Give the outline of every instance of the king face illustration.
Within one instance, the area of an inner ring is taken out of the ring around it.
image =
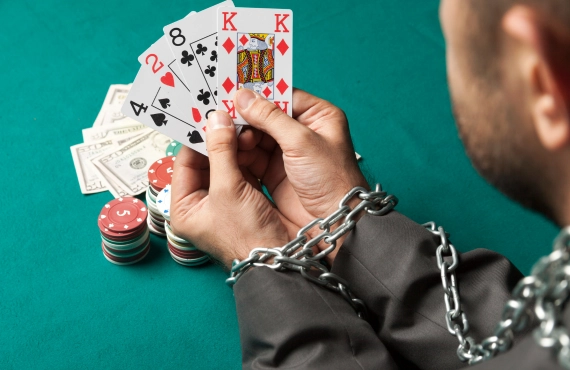
[[[269,100],[273,100],[274,80],[274,34],[244,33],[238,33],[238,40],[242,45],[238,46],[237,59],[237,75],[238,89],[245,88],[252,90],[264,96]]]

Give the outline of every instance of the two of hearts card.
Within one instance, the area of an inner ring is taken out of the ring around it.
[[[292,115],[292,90],[293,15],[291,10],[252,8],[237,8],[232,1],[228,0],[199,12],[190,12],[186,17],[163,28],[163,35],[138,58],[140,69],[122,108],[123,114],[166,135],[207,156],[205,141],[207,117],[215,110],[225,110],[233,119],[239,134],[242,126],[248,124],[236,110],[233,99],[237,89],[250,89],[275,104],[287,114]]]

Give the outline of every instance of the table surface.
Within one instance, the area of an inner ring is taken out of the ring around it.
[[[0,199],[1,223],[5,228],[0,266],[0,358],[3,368],[109,368],[135,369],[154,368],[238,369],[240,365],[240,343],[232,291],[223,284],[227,274],[215,265],[189,269],[178,265],[170,258],[162,239],[153,237],[151,254],[137,266],[121,267],[108,263],[102,256],[96,218],[102,206],[112,198],[108,192],[84,197],[79,190],[69,147],[82,141],[81,129],[91,127],[110,84],[132,82],[138,69],[137,56],[161,35],[162,27],[193,11],[215,4],[206,0],[157,2],[141,0],[95,1],[0,1],[0,81],[4,95],[0,102],[2,136],[0,148],[3,165],[0,187],[6,191]],[[360,163],[370,182],[378,181],[401,199],[397,209],[420,223],[433,220],[445,226],[460,251],[484,247],[505,254],[526,274],[537,257],[548,253],[557,230],[546,221],[510,202],[479,178],[463,151],[451,113],[445,73],[445,46],[438,23],[438,0],[364,0],[359,2],[288,0],[236,0],[236,6],[290,8],[295,13],[294,70],[295,85],[335,103],[346,111],[356,149],[363,157]]]

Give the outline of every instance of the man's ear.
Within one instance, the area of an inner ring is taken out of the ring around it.
[[[520,46],[520,53],[517,53],[516,62],[522,73],[522,77],[530,93],[529,100],[524,104],[530,104],[530,110],[537,135],[543,146],[550,151],[555,151],[570,147],[570,80],[569,76],[570,56],[570,36],[565,34],[570,28],[558,24],[550,17],[544,17],[535,9],[524,6],[515,6],[506,13],[502,22],[503,31]]]

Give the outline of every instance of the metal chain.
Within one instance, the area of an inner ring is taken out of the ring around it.
[[[441,245],[436,249],[437,265],[440,270],[446,309],[446,321],[449,332],[458,338],[459,343],[457,354],[460,360],[471,365],[480,363],[510,349],[513,343],[514,334],[528,328],[535,317],[539,321],[539,325],[532,334],[540,347],[552,349],[557,356],[559,364],[566,369],[570,369],[570,336],[568,330],[562,325],[562,310],[570,295],[570,227],[563,229],[554,242],[553,252],[548,256],[543,257],[534,265],[530,276],[523,278],[513,290],[512,297],[505,305],[501,320],[497,325],[493,335],[477,344],[473,338],[466,335],[470,327],[467,318],[461,307],[458,285],[455,273],[459,264],[459,258],[456,250],[449,240],[449,236],[442,227],[436,228],[435,223],[431,222],[423,225],[429,231],[440,238]]]
[[[232,287],[244,273],[252,267],[265,266],[278,271],[288,270],[297,271],[308,280],[339,293],[355,310],[360,318],[364,318],[366,314],[366,307],[363,301],[355,297],[350,288],[349,283],[331,271],[320,261],[335,250],[337,246],[337,240],[353,229],[356,224],[355,218],[363,211],[376,216],[382,216],[390,212],[398,204],[398,199],[382,190],[381,184],[377,184],[374,191],[368,192],[364,187],[355,187],[340,201],[338,210],[326,218],[317,218],[298,231],[296,239],[279,248],[256,248],[251,251],[249,257],[243,261],[233,260],[230,276],[225,282]],[[312,248],[322,241],[330,245],[315,255]],[[308,232],[316,226],[323,231],[311,239]],[[357,197],[362,201],[352,209],[347,204],[350,200]],[[332,232],[332,227],[343,219],[345,220]],[[266,262],[273,257],[273,262]]]

